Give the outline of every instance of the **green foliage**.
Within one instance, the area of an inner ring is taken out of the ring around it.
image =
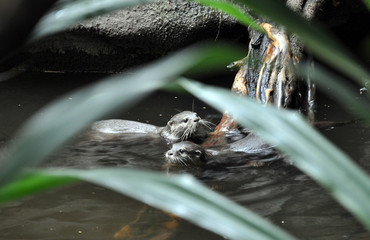
[[[207,62],[207,68],[217,69],[217,67],[224,66],[233,59],[240,57],[241,50],[237,50],[230,47],[221,47],[197,46],[177,53],[141,69],[133,74],[128,75],[126,74],[116,75],[107,78],[103,81],[80,90],[73,92],[67,95],[74,100],[70,101],[66,96],[61,98],[30,118],[17,133],[15,140],[0,165],[0,182],[2,184],[18,173],[24,167],[37,165],[48,155],[59,147],[75,134],[81,130],[94,120],[118,108],[122,111],[151,92],[162,87],[166,83],[187,71],[196,69],[196,65],[203,65]],[[212,64],[208,60],[212,58]],[[38,148],[38,152],[33,150]]]
[[[264,33],[265,32],[252,18],[245,14],[245,13],[241,7],[230,2],[225,1],[221,0],[194,0],[202,4],[222,11],[234,17],[240,22],[249,27],[250,26],[259,31]]]
[[[279,24],[283,25],[290,31],[298,35],[308,49],[309,49],[318,57],[335,67],[337,70],[347,74],[357,80],[362,85],[369,84],[370,80],[370,74],[345,46],[343,45],[332,36],[313,23],[309,22],[286,7],[282,1],[270,0],[237,0],[237,3],[244,4],[258,13],[267,17]],[[229,10],[227,4],[222,5],[217,5],[218,9],[222,10],[238,19],[248,27],[250,23],[240,20],[239,16],[240,12],[235,13]],[[207,0],[207,4],[212,1],[215,5],[220,2],[217,0]]]
[[[359,218],[360,221],[370,229],[370,178],[358,167],[342,152],[313,129],[306,122],[298,113],[294,112],[279,110],[270,106],[263,106],[249,99],[234,95],[224,89],[206,86],[202,84],[186,80],[182,80],[179,84],[194,95],[220,111],[227,109],[228,113],[241,124],[246,127],[254,129],[256,133],[268,141],[282,151],[288,154],[297,167],[327,188],[339,202]],[[248,111],[240,111],[240,109],[248,109]]]
[[[24,176],[20,179],[12,182],[4,187],[0,188],[0,205],[20,198],[26,196],[33,194],[63,185],[72,183],[76,181],[75,177],[63,176],[49,176],[35,173],[31,173]]]
[[[199,70],[200,66],[213,69],[239,58],[232,48],[211,48],[207,46],[189,48],[138,70],[133,75],[117,75],[68,95],[72,97],[73,102],[61,99],[53,103],[28,120],[19,131],[12,144],[0,163],[0,182],[3,186],[0,190],[1,203],[13,200],[19,197],[75,181],[79,179],[91,182],[131,196],[152,205],[177,214],[210,230],[232,239],[293,239],[289,235],[278,229],[254,214],[206,188],[188,176],[178,176],[168,177],[158,174],[141,171],[112,169],[80,170],[48,170],[27,175],[12,183],[9,183],[27,167],[36,165],[52,152],[92,121],[117,108],[126,109],[152,91],[166,87],[176,87],[169,82],[190,70]],[[229,91],[206,86],[182,79],[180,85],[221,111],[227,108],[241,124],[255,129],[257,133],[270,142],[278,145],[279,149],[289,154],[298,167],[327,188],[339,202],[355,215],[370,230],[370,188],[369,177],[346,156],[311,128],[295,113],[264,107],[250,100],[231,95]],[[285,26],[289,30],[298,34],[307,46],[318,56],[354,77],[361,83],[368,82],[369,74],[358,63],[348,51],[324,32],[308,23],[278,2],[271,0],[244,0],[243,2],[256,11]],[[117,8],[147,1],[106,0],[96,1],[82,0],[78,1],[64,1],[47,15],[35,31],[34,37],[38,38],[62,29],[79,20]],[[330,87],[344,95],[346,101],[350,102],[355,112],[364,118],[369,119],[368,101],[354,101],[353,93],[347,91],[343,84],[338,81]],[[204,4],[220,9],[234,16],[247,25],[254,24],[247,18],[241,17],[241,10],[233,5],[219,1],[201,0]],[[332,79],[325,71],[320,70],[314,73],[317,78]],[[239,110],[248,108],[250,112]]]
[[[76,1],[72,0],[60,0],[51,11],[43,17],[39,23],[35,28],[32,35],[32,40],[38,39],[62,30],[71,25],[86,19],[122,8],[152,2],[152,0],[101,0],[97,1],[91,0],[80,0]]]
[[[356,89],[352,86],[344,79],[337,75],[324,68],[318,64],[315,64],[315,67],[309,66],[311,65],[307,63],[303,63],[296,66],[296,74],[304,79],[309,75],[313,79],[320,89],[335,99],[344,106],[355,115],[370,125],[370,103],[365,96],[361,97],[358,96],[358,89]]]
[[[370,11],[370,0],[363,0],[363,1],[367,6],[369,9]]]
[[[31,185],[27,181],[37,181],[41,187],[45,184],[49,184],[49,181],[54,182],[59,179],[61,180],[78,179],[93,183],[121,193],[132,197],[151,205],[173,213],[212,231],[231,239],[267,239],[284,240],[295,239],[289,235],[262,218],[202,185],[191,176],[185,175],[179,175],[167,176],[162,174],[146,171],[111,168],[102,168],[104,169],[84,170],[74,170],[70,169],[41,171],[18,181],[11,185]],[[26,188],[19,189],[12,187],[13,192],[7,191],[7,193],[18,194],[23,190],[30,191]]]

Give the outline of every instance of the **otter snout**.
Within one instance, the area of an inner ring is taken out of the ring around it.
[[[175,164],[177,162],[176,159],[176,151],[171,149],[172,150],[168,150],[165,154],[166,161],[171,164]]]
[[[174,152],[172,150],[168,150],[165,154],[166,158],[167,158],[174,155]]]

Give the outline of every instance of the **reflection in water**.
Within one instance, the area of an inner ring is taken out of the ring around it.
[[[128,135],[106,139],[92,140],[89,135],[83,135],[67,146],[45,163],[43,167],[68,167],[89,168],[109,166],[150,169],[156,171],[163,171],[168,174],[190,173],[215,190],[286,229],[301,239],[340,239],[349,236],[354,239],[367,235],[366,231],[322,189],[309,178],[294,167],[281,161],[275,162],[271,165],[260,168],[238,167],[203,168],[197,167],[163,167],[165,162],[163,154],[169,148],[163,138],[144,135]],[[210,239],[223,239],[199,228],[170,214],[147,206],[141,203],[90,184],[84,183],[58,190],[53,190],[47,193],[11,204],[2,209],[1,218],[2,224],[0,236],[9,239],[16,239],[25,235],[29,239],[57,239],[62,235],[69,238],[100,239]]]
[[[369,239],[370,235],[350,214],[335,202],[327,192],[306,176],[292,166],[279,162],[260,168],[233,167],[207,168],[172,168],[162,169],[164,162],[164,153],[168,148],[163,139],[142,135],[139,142],[133,135],[122,138],[100,139],[84,136],[80,136],[45,163],[43,167],[66,167],[89,168],[111,166],[129,168],[142,168],[161,171],[165,174],[184,173],[192,174],[211,188],[272,221],[301,239]],[[103,188],[87,183],[81,183],[74,185],[52,190],[5,205],[0,208],[0,239],[16,240],[21,239],[35,240],[42,239],[116,239],[131,239],[123,236],[129,236],[133,239],[225,239],[221,236],[218,236],[159,210],[146,206],[140,202]],[[327,137],[333,141],[369,172],[370,138],[369,129],[358,123],[324,132]],[[158,119],[161,115],[168,116],[174,113],[166,112],[165,108],[187,110],[191,106],[192,98],[182,97],[160,93],[148,101],[136,106],[134,110],[119,117],[126,119],[148,119],[156,125],[163,125],[168,118]],[[3,87],[1,97],[4,109],[20,115],[2,115],[0,133],[7,137],[11,131],[14,118],[18,121],[33,112],[36,107],[24,103],[34,103],[42,105],[46,102],[42,93],[33,94],[31,100],[12,101],[13,91],[6,92]],[[25,96],[41,85],[31,82],[12,89],[18,89],[20,96]],[[324,112],[330,116],[329,120],[341,120],[349,118],[335,115],[344,113],[331,104],[331,108]],[[204,118],[203,103],[197,103],[195,110]],[[56,78],[52,80],[50,88],[55,89]],[[19,102],[23,104],[22,108],[18,107]],[[205,113],[213,113],[209,110]]]
[[[137,215],[135,220],[124,226],[120,230],[114,234],[114,238],[119,239],[167,239],[171,238],[178,229],[182,219],[172,214],[164,212],[153,214],[154,209],[149,207],[150,206],[145,205],[140,210]]]
[[[139,134],[125,134],[121,136],[113,134],[99,134],[107,136],[103,137],[102,135],[100,139],[92,138],[89,131],[86,136],[85,133],[63,149],[43,165],[46,167],[62,167],[87,168],[115,166],[120,167],[130,167],[132,168],[139,167],[148,169],[159,170],[162,164],[164,157],[164,153],[167,149],[167,143],[163,138],[156,134],[151,135]],[[96,133],[93,133],[95,138]]]

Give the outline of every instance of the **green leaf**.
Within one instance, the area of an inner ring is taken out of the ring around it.
[[[336,68],[337,70],[347,74],[357,80],[361,85],[370,84],[370,74],[345,46],[339,42],[331,35],[320,28],[320,27],[309,22],[286,7],[284,1],[268,0],[238,0],[238,2],[243,3],[255,11],[286,27],[290,31],[295,33],[299,36],[301,41],[318,57],[324,60]]]
[[[363,0],[363,1],[367,6],[369,9],[370,11],[370,0]]]
[[[122,111],[127,108],[153,91],[160,88],[166,83],[190,69],[194,69],[198,65],[205,65],[206,61],[208,68],[212,68],[215,72],[220,66],[224,66],[237,57],[241,57],[241,49],[230,48],[219,46],[202,45],[186,49],[140,69],[135,74],[122,74],[114,75],[101,82],[71,93],[52,103],[27,121],[19,131],[14,141],[0,163],[0,185],[8,180],[23,168],[29,166],[33,166],[41,162],[48,155],[59,147],[75,134],[87,126],[93,121],[118,108]]]
[[[221,10],[229,15],[234,17],[240,22],[246,26],[248,27],[250,26],[254,28],[256,30],[260,32],[265,33],[265,31],[250,17],[241,9],[241,7],[232,3],[220,0],[193,0],[207,6],[211,7],[215,9]]]
[[[355,88],[351,85],[345,80],[316,63],[315,67],[311,67],[309,63],[303,63],[295,66],[297,75],[301,76],[303,79],[309,77],[315,80],[315,83],[319,86],[320,90],[326,92],[328,96],[330,96],[335,99],[353,113],[360,118],[365,121],[370,125],[370,103],[368,99],[363,96],[358,95],[359,90]]]
[[[71,25],[86,19],[116,10],[127,7],[140,4],[152,2],[152,0],[84,0],[72,1],[74,0],[66,0],[60,1],[55,6],[48,14],[44,16],[34,30],[31,38],[34,40],[56,32],[65,29]]]
[[[173,213],[177,215],[209,230],[231,239],[263,239],[288,240],[294,238],[257,215],[238,205],[201,184],[191,176],[185,175],[178,175],[166,176],[162,174],[146,171],[111,168],[104,169],[84,170],[69,170],[65,169],[61,170],[45,170],[27,177],[18,181],[13,185],[28,185],[27,181],[36,181],[41,185],[48,184],[49,181],[76,179],[84,180],[107,188],[132,197],[153,206]],[[0,197],[3,192],[0,189]],[[22,190],[28,190],[22,187]]]
[[[11,183],[0,189],[0,204],[2,204],[19,199],[19,198],[33,194],[53,188],[74,182],[77,180],[72,177],[49,176],[40,174],[30,174],[23,177],[19,180]]]
[[[279,110],[270,106],[259,104],[249,99],[231,94],[228,90],[206,86],[202,84],[184,80],[179,83],[191,93],[220,111],[226,110],[243,126],[254,129],[258,135],[281,150],[289,155],[297,167],[317,181],[329,190],[338,201],[351,212],[370,230],[370,178],[358,167],[340,150],[333,145],[307,124],[299,114],[294,112]]]

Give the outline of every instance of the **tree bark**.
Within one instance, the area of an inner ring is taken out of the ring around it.
[[[313,123],[315,120],[315,97],[316,89],[315,84],[309,76],[305,79],[298,81],[295,75],[293,67],[305,58],[304,47],[301,41],[292,33],[289,37],[282,27],[275,26],[271,23],[265,22],[269,20],[262,18],[257,20],[267,33],[267,35],[262,34],[253,29],[249,29],[250,42],[248,55],[243,59],[232,64],[240,68],[234,80],[232,91],[237,94],[247,96],[254,99],[264,104],[272,104],[279,108],[294,108],[306,115],[308,122]],[[321,21],[325,19],[334,25],[339,24],[344,20],[341,18],[336,21],[337,15],[333,20],[323,13],[330,15],[340,13],[341,17],[347,18],[351,15],[349,13],[343,14],[339,6],[348,7],[348,1],[302,0],[287,0],[286,5],[310,21]],[[220,122],[203,145],[207,147],[215,145],[222,145],[227,143],[233,139],[239,139],[235,137],[230,138],[230,133],[237,135],[243,134],[239,129],[238,124],[225,112]],[[363,3],[357,1],[356,3],[350,2],[353,4],[350,9],[356,9],[360,12],[359,6]],[[337,8],[335,12],[333,9]]]
[[[0,71],[15,67],[27,70],[38,70],[93,72],[113,72],[122,71],[130,67],[150,61],[199,41],[209,40],[214,41],[227,40],[247,45],[253,33],[232,18],[219,12],[187,0],[168,0],[135,7],[100,16],[76,25],[64,31],[29,45],[0,64]],[[364,51],[363,42],[368,33],[363,29],[363,25],[370,21],[369,12],[360,0],[287,0],[287,5],[307,18],[333,30],[338,37],[347,44],[352,46],[364,60],[370,53]],[[292,53],[300,58],[304,46],[293,36],[289,36]],[[19,17],[23,26],[31,21]],[[13,31],[19,28],[10,24],[8,29]],[[8,40],[18,46],[25,40],[20,42]],[[32,8],[26,8],[30,13],[37,14]],[[20,31],[24,33],[30,32],[31,24],[26,31]],[[11,36],[8,31],[4,35]],[[45,0],[40,2],[54,2]],[[260,18],[260,22],[267,21]],[[18,39],[25,39],[26,35]],[[3,44],[4,49],[9,49]],[[5,38],[1,38],[3,42]]]

